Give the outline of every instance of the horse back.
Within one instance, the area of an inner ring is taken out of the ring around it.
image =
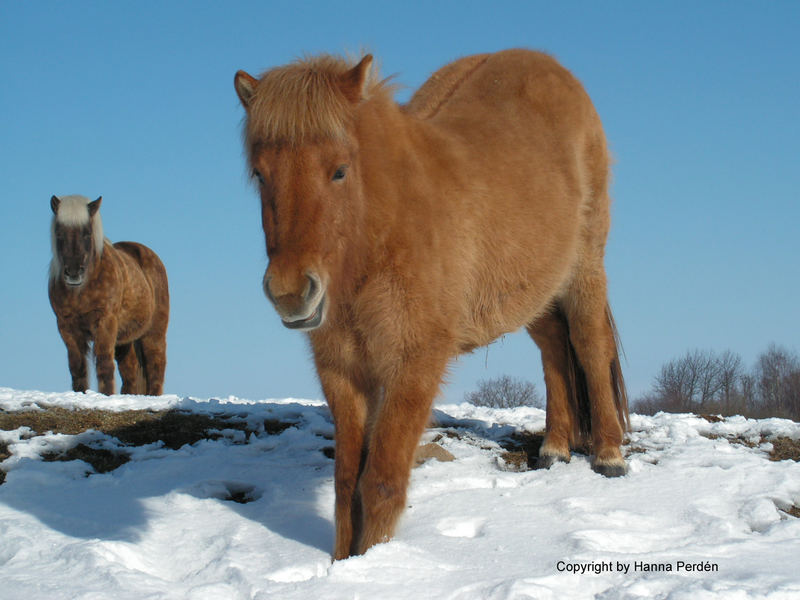
[[[608,227],[608,155],[602,126],[588,95],[575,77],[548,54],[526,50],[513,50],[462,58],[438,70],[403,108],[430,136],[417,150],[430,166],[429,179],[444,182],[442,191],[431,193],[440,215],[449,206],[448,239],[459,240],[451,249],[446,278],[448,289],[465,302],[450,308],[450,316],[461,313],[460,345],[466,349],[485,344],[500,335],[530,322],[555,301],[566,288],[579,262],[600,259]],[[433,171],[444,163],[447,170]]]

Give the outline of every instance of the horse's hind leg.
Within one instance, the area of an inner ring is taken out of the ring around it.
[[[122,381],[121,394],[143,394],[145,391],[144,378],[144,374],[140,365],[140,361],[133,343],[129,343],[116,346],[115,351],[115,356]]]
[[[602,265],[591,268],[584,267],[578,270],[565,299],[564,306],[568,322],[570,338],[585,377],[589,401],[591,424],[591,435],[594,453],[593,470],[608,476],[625,475],[626,466],[620,450],[625,422],[625,399],[618,397],[618,383],[615,379],[618,359],[615,334],[607,305],[606,280]]]
[[[146,385],[146,395],[157,396],[163,394],[163,384],[165,375],[166,361],[166,331],[162,332],[158,331],[151,331],[137,341],[141,346],[142,361]]]
[[[573,385],[569,377],[570,345],[566,320],[559,308],[554,308],[527,326],[527,331],[540,349],[546,388],[546,433],[544,441],[539,451],[539,467],[549,467],[556,461],[570,462],[570,448],[575,442],[577,427],[575,409],[571,404]]]

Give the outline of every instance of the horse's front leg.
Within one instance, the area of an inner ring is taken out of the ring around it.
[[[68,363],[72,381],[72,391],[85,392],[88,388],[88,380],[87,361],[86,357],[88,350],[88,342],[85,336],[78,331],[75,331],[65,323],[59,321],[58,326],[59,332],[66,346],[68,355]]]
[[[338,369],[319,367],[318,372],[325,395],[334,419],[335,433],[335,493],[336,497],[335,514],[335,543],[333,556],[334,560],[344,559],[354,553],[354,541],[358,539],[361,520],[360,500],[357,494],[357,483],[360,471],[364,447],[368,392],[363,386],[359,386],[353,379],[342,374]]]
[[[357,548],[359,553],[363,553],[373,545],[387,541],[392,537],[398,520],[406,505],[406,496],[414,455],[421,436],[429,421],[431,405],[438,390],[447,360],[427,357],[427,361],[416,361],[405,366],[397,377],[386,387],[384,399],[371,430],[366,462],[358,484],[362,504],[363,520],[361,535]]]
[[[96,360],[96,369],[98,381],[98,392],[112,396],[115,392],[115,365],[114,360],[118,325],[116,317],[105,315],[97,324],[94,343],[94,352]]]

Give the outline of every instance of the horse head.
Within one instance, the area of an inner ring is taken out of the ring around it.
[[[51,207],[54,214],[51,227],[51,233],[53,253],[50,272],[51,279],[63,281],[67,288],[78,290],[82,288],[88,280],[91,267],[102,253],[104,237],[99,212],[102,196],[91,202],[83,196],[65,196],[61,198],[54,195],[51,199]]]
[[[287,328],[309,331],[324,325],[334,295],[343,293],[348,269],[353,270],[353,244],[358,238],[359,224],[363,221],[364,197],[354,117],[367,91],[372,57],[367,55],[354,67],[331,57],[318,57],[269,71],[258,80],[240,70],[235,77],[235,89],[246,111],[245,138],[253,178],[258,184],[261,200],[262,222],[269,262],[263,280],[264,292]]]

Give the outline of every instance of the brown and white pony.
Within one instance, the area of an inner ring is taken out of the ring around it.
[[[162,395],[166,361],[166,335],[169,316],[169,297],[166,271],[158,256],[146,246],[132,242],[112,243],[104,237],[99,210],[102,197],[92,202],[82,196],[53,197],[51,201],[53,216],[51,228],[52,250],[48,291],[51,305],[56,315],[59,332],[67,348],[73,391],[85,391],[88,387],[87,358],[89,343],[93,342],[99,391],[105,394],[115,394],[115,357],[122,377],[122,394]]]
[[[308,332],[318,375],[335,422],[336,560],[362,551],[391,537],[404,506],[413,456],[450,359],[524,326],[541,349],[547,388],[547,434],[541,450],[541,464],[570,460],[570,448],[591,443],[593,470],[612,477],[627,472],[620,448],[627,423],[627,404],[619,362],[615,329],[607,301],[604,248],[609,228],[609,156],[601,123],[582,85],[550,56],[522,49],[462,58],[436,72],[404,107],[394,102],[392,86],[371,74],[371,55],[354,65],[330,56],[313,57],[267,71],[258,80],[239,70],[234,86],[246,112],[245,145],[254,178],[258,181],[269,264],[263,280],[264,290],[286,327]]]

